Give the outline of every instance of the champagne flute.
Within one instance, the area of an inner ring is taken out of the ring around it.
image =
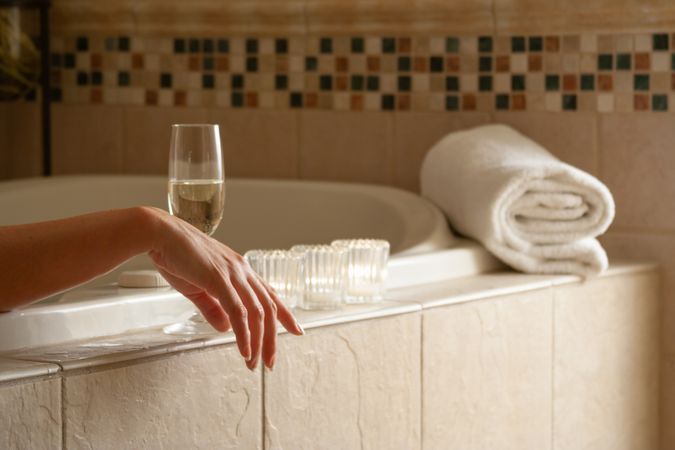
[[[220,141],[219,126],[215,124],[173,124],[171,130],[168,193],[168,206],[171,214],[182,219],[210,236],[214,233],[222,218],[224,208],[225,188],[221,146]],[[183,334],[212,334],[213,330],[200,313],[196,311],[187,322],[168,327],[168,332]]]

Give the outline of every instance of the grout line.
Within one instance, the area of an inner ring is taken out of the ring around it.
[[[61,434],[62,432],[61,441],[61,449],[63,450],[67,448],[66,441],[67,426],[66,423],[66,400],[65,402],[66,394],[66,390],[65,377],[61,376],[61,387],[60,391],[61,411]]]

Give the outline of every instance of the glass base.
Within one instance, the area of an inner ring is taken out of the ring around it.
[[[169,325],[163,328],[163,332],[166,334],[177,335],[212,335],[218,332],[205,320],[199,312],[195,313],[186,321]]]
[[[299,309],[306,310],[324,310],[322,311],[331,310],[337,310],[342,308],[342,303],[336,303],[332,304],[328,303],[309,303],[305,302],[299,306]]]
[[[366,304],[379,303],[383,301],[384,297],[380,295],[377,296],[370,295],[366,296],[345,296],[345,304]]]

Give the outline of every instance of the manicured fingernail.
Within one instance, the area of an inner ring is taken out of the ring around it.
[[[273,370],[276,358],[276,355],[274,355],[271,360],[269,364],[268,368],[271,372]]]
[[[297,328],[301,335],[304,335],[305,333],[305,332],[301,325],[299,324],[297,324]]]

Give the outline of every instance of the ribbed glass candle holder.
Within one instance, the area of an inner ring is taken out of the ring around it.
[[[347,250],[347,263],[345,267],[345,283],[344,302],[350,304],[382,302],[385,292],[385,283],[387,275],[387,266],[390,248],[390,243],[384,240],[366,239],[333,240],[332,246]]]
[[[274,290],[287,307],[294,308],[299,304],[302,298],[304,283],[302,275],[302,256],[297,253],[285,250],[252,250],[243,255],[251,266]]]
[[[303,260],[304,290],[302,302],[300,306],[304,309],[312,310],[317,309],[335,309],[341,306],[343,298],[344,286],[344,279],[347,249],[328,245],[296,245],[290,250],[302,256]]]

